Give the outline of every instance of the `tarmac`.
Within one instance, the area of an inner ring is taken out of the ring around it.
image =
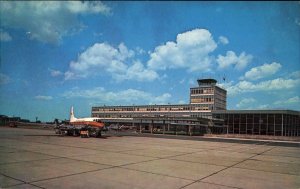
[[[54,134],[54,130],[47,130],[0,127],[0,188],[111,188],[134,189],[147,188],[152,189],[163,188],[177,189],[220,188],[228,189],[233,188],[265,189],[270,188],[289,188],[300,189],[300,147],[293,145],[272,145],[276,142],[268,141],[253,141],[249,143],[237,140],[233,142],[222,140],[190,140],[172,137],[172,138],[136,136],[114,136],[99,138],[84,138],[68,136],[62,137]]]

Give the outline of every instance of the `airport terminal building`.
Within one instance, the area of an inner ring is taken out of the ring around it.
[[[168,134],[202,135],[207,133],[222,134],[239,134],[262,135],[287,136],[300,136],[300,112],[287,110],[226,110],[227,100],[227,91],[217,85],[216,79],[197,79],[198,86],[190,89],[190,104],[166,105],[149,105],[127,106],[104,106],[92,107],[92,116],[101,118],[108,124],[115,124],[130,125],[135,127],[141,132]]]
[[[226,110],[226,97],[227,91],[221,88],[216,85],[217,81],[213,79],[202,79],[198,81],[199,86],[194,88],[190,89],[190,104],[166,105],[150,105],[128,106],[110,106],[92,107],[92,116],[96,117],[107,118],[124,118],[147,117],[195,117],[212,118],[212,110]]]

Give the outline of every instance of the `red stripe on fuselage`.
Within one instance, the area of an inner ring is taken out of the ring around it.
[[[77,121],[73,122],[70,122],[70,124],[75,125],[86,125],[96,127],[104,127],[104,123],[100,122],[90,121]]]

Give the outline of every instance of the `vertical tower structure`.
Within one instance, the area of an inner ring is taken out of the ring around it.
[[[217,81],[214,79],[198,79],[197,81],[199,86],[198,87],[190,88],[190,104],[194,104],[201,105],[203,110],[226,110],[226,101],[227,91],[221,88],[216,85]]]

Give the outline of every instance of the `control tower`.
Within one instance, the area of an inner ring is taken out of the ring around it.
[[[197,81],[199,86],[197,87],[190,88],[190,104],[196,104],[200,106],[202,110],[208,110],[206,111],[217,110],[226,110],[226,101],[227,91],[217,86],[217,80],[213,79],[209,79],[205,78],[207,79],[198,79]]]

